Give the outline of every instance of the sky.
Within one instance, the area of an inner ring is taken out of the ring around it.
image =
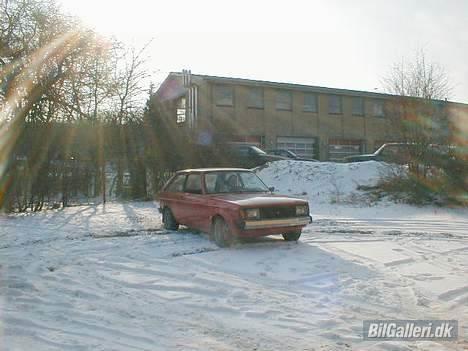
[[[449,100],[468,103],[468,0],[308,0],[269,1],[253,0],[219,1],[203,0],[156,1],[57,0],[66,12],[80,17],[84,24],[107,36],[114,36],[128,45],[140,47],[151,41],[147,51],[149,68],[153,83],[158,84],[172,71],[190,70],[194,73],[314,85],[338,88],[383,92],[382,79],[389,74],[392,65],[403,60],[413,61],[417,50],[423,50],[429,60],[442,66],[448,74],[452,88]]]

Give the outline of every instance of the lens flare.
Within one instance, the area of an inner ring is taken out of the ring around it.
[[[60,70],[65,58],[83,42],[87,40],[88,33],[72,31],[58,36],[47,45],[39,49],[27,57],[10,63],[0,71],[0,76],[2,83],[22,65],[22,68],[9,85],[5,99],[0,105],[0,209],[4,204],[6,194],[14,180],[8,171],[11,166],[13,151],[24,128],[25,118],[33,105],[49,87],[53,85],[60,77]],[[47,155],[38,152],[33,163],[39,166],[42,159]]]

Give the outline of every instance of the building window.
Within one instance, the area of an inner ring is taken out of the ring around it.
[[[361,97],[353,97],[352,100],[352,115],[359,116],[363,116],[364,114],[364,99]]]
[[[290,91],[278,91],[276,95],[276,109],[279,110],[284,110],[291,111],[292,109],[292,95]]]
[[[383,117],[385,116],[384,111],[384,101],[382,100],[377,100],[373,102],[373,115],[376,117]]]
[[[318,112],[318,101],[317,94],[309,93],[305,93],[304,96],[304,104],[303,111],[308,112]]]
[[[263,109],[264,107],[264,93],[263,88],[255,87],[251,87],[250,89],[249,87],[248,98],[248,107],[250,108],[254,108]]]
[[[234,102],[234,91],[232,86],[222,85],[216,85],[214,91],[215,89],[215,95],[214,93],[215,100],[215,104],[218,106],[233,106]]]
[[[176,122],[177,124],[184,123],[186,120],[186,110],[184,109],[177,109],[177,115]]]
[[[341,114],[342,112],[342,100],[341,96],[335,95],[329,95],[328,98],[328,110],[329,114]]]
[[[179,123],[184,123],[186,120],[186,101],[185,97],[182,97],[177,103],[176,114],[177,118],[176,119],[176,123],[181,124]]]

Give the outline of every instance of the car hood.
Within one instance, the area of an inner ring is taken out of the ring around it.
[[[364,157],[362,158],[374,157],[377,155],[375,154],[371,153],[373,154],[368,154],[354,155],[349,157]]]
[[[266,158],[270,160],[288,160],[289,158],[277,155],[271,154],[261,154],[260,156],[264,158]]]
[[[357,160],[372,159],[376,157],[378,155],[374,154],[363,154],[361,155],[354,155],[345,157],[345,160]]]
[[[308,203],[306,200],[302,199],[279,195],[271,194],[245,193],[241,194],[215,194],[210,196],[215,199],[231,203],[236,204],[243,207],[251,207],[278,206],[282,206],[304,204]]]

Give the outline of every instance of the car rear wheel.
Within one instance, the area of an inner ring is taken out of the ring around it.
[[[282,234],[284,240],[289,241],[296,241],[300,238],[301,234],[300,230],[299,232],[295,232]]]
[[[213,238],[216,244],[220,247],[224,247],[229,246],[229,245],[231,241],[231,235],[228,224],[221,218],[219,217],[215,219],[213,226]]]
[[[179,226],[174,217],[170,208],[166,207],[163,211],[163,218],[164,228],[167,230],[177,230]]]

